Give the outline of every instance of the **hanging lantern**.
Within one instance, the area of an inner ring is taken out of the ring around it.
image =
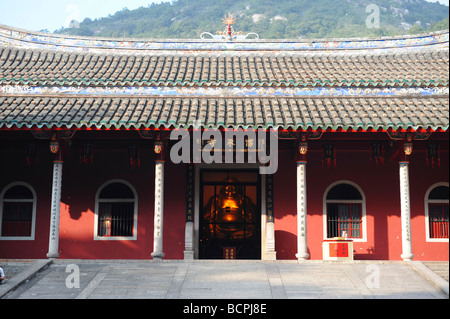
[[[50,144],[50,150],[53,154],[57,154],[59,151],[59,143],[56,139],[56,135],[54,134],[53,133],[52,138]]]
[[[412,143],[408,142],[409,143],[404,143],[404,151],[405,155],[409,156],[410,155],[411,155],[413,150],[413,146]]]
[[[163,149],[163,142],[159,140],[157,140],[156,142],[155,140],[154,148],[154,152],[157,154],[161,154]]]
[[[427,165],[431,165],[432,169],[437,161],[438,167],[440,167],[440,161],[439,150],[439,146],[436,144],[428,144],[427,147]]]
[[[301,142],[299,147],[299,151],[301,155],[306,155],[308,151],[308,143],[306,142]]]
[[[80,161],[80,163],[85,165],[92,164],[93,162],[93,154],[94,152],[92,143],[84,143],[81,150]]]
[[[140,155],[138,147],[133,145],[134,146],[129,146],[128,151],[129,151],[130,163],[132,169],[135,169],[136,167],[140,167]]]
[[[57,154],[59,150],[59,142],[57,141],[52,141],[50,144],[50,149],[53,154]]]
[[[335,146],[333,145],[324,145],[324,155],[323,164],[327,164],[325,165],[329,168],[332,167],[336,167],[336,153]]]
[[[374,142],[373,144],[372,142],[372,154],[371,159],[374,159],[378,168],[379,164],[384,164],[383,151],[383,144],[378,142]]]

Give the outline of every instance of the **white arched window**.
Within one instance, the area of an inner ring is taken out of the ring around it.
[[[94,232],[94,239],[101,240],[135,240],[137,237],[137,195],[135,190],[128,182],[121,180],[113,180],[106,183],[100,187],[96,195],[96,214]]]
[[[348,181],[339,181],[329,186],[325,192],[324,197],[324,238],[342,237],[346,234],[348,238],[358,241],[365,241],[367,237],[366,232],[366,217],[365,196],[361,189],[355,183]]]
[[[5,187],[0,194],[0,240],[34,240],[35,234],[36,204],[36,194],[33,188],[29,184],[21,182],[16,182]]]
[[[436,242],[442,241],[447,243],[449,240],[449,183],[439,183],[431,186],[426,193],[425,198],[426,237],[427,241]]]

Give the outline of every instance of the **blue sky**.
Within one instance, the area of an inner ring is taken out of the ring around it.
[[[35,31],[46,29],[52,32],[63,27],[67,27],[71,20],[76,20],[81,21],[88,17],[92,19],[108,16],[126,7],[131,10],[142,6],[145,7],[153,3],[167,2],[170,0],[77,0],[0,0],[0,24],[6,25],[28,30]],[[426,0],[430,2],[434,2],[438,1],[449,6],[449,0]]]
[[[37,31],[46,29],[52,32],[63,27],[67,27],[71,20],[83,21],[87,17],[92,19],[104,17],[119,11],[125,7],[131,10],[141,7],[146,7],[152,3],[169,2],[169,0],[92,0],[0,0],[0,24],[6,25],[28,30]]]

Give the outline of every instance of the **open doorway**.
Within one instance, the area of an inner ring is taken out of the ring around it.
[[[261,182],[258,170],[201,170],[200,176],[199,248],[199,259],[261,259]]]

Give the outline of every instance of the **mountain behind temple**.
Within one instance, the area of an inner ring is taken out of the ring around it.
[[[188,38],[197,39],[202,32],[216,33],[225,29],[221,19],[230,12],[237,18],[234,30],[246,33],[255,32],[263,39],[361,37],[398,35],[411,34],[448,29],[449,7],[438,3],[431,3],[423,0],[263,0],[174,0],[174,1],[155,4],[133,10],[124,9],[107,17],[93,20],[88,18],[81,22],[72,21],[72,28],[64,28],[54,32],[62,34],[103,37],[166,38],[179,39]],[[375,3],[379,12],[379,27],[375,26],[376,12],[372,9]],[[371,23],[372,28],[367,28],[366,19]]]

